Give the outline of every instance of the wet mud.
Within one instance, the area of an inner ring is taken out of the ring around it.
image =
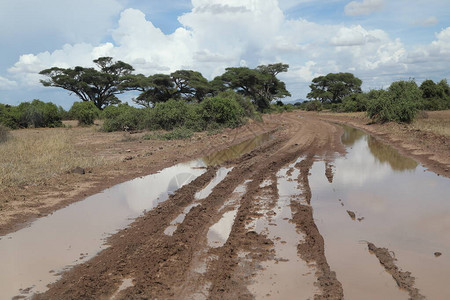
[[[411,300],[421,300],[425,298],[414,285],[415,285],[415,279],[410,272],[406,272],[401,270],[395,263],[396,260],[394,255],[386,248],[379,248],[372,243],[368,242],[368,248],[370,252],[376,255],[380,262],[388,273],[392,275],[398,286],[398,287],[407,291],[409,295]]]
[[[129,224],[108,238],[104,249],[62,274],[61,279],[51,284],[47,290],[35,295],[36,299],[299,299],[402,299],[408,294],[413,299],[445,295],[445,290],[428,295],[433,274],[423,272],[425,264],[439,263],[443,266],[437,271],[441,273],[448,262],[446,255],[438,256],[450,243],[443,234],[446,230],[446,208],[440,211],[444,223],[433,221],[439,203],[430,201],[426,210],[414,198],[409,205],[416,211],[422,207],[424,229],[415,223],[396,227],[389,223],[384,224],[382,216],[397,221],[409,220],[412,212],[399,213],[398,207],[404,207],[408,202],[402,199],[386,200],[380,195],[374,198],[375,191],[390,191],[381,180],[392,169],[396,172],[407,172],[408,176],[422,169],[409,161],[391,157],[389,148],[377,145],[377,141],[361,144],[367,138],[358,131],[345,130],[339,126],[307,117],[300,118],[292,114],[285,117],[285,128],[270,135],[258,138],[204,159],[198,174],[187,182],[187,176],[176,177],[177,188]],[[372,153],[373,164],[368,165],[366,157],[358,157],[355,153]],[[408,235],[421,249],[398,237]],[[417,251],[423,257],[424,264],[410,264],[418,258]],[[429,177],[427,182],[440,188],[445,182],[435,183]],[[369,181],[381,183],[367,190],[365,189]],[[410,235],[412,228],[427,234]],[[373,172],[364,174],[365,167],[371,167]],[[385,245],[390,249],[377,248],[375,244]],[[443,286],[441,280],[431,286]],[[390,179],[398,187],[401,183]],[[395,162],[393,166],[389,167],[392,158]],[[389,250],[396,252],[396,259]],[[180,186],[178,180],[187,183]],[[402,271],[399,266],[411,272]]]

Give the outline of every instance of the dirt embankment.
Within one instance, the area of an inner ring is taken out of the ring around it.
[[[304,115],[342,124],[346,124],[363,130],[385,143],[392,145],[401,153],[415,159],[421,163],[427,168],[440,175],[450,178],[450,111],[438,111],[436,112],[427,112],[425,116],[421,116],[414,122],[410,124],[384,123],[386,124],[374,124],[362,113],[352,113],[346,114],[330,113],[300,112]]]
[[[342,129],[335,125],[315,119],[299,118],[297,114],[275,115],[284,128],[275,134],[273,139],[250,153],[228,163],[233,169],[198,206],[191,209],[172,236],[163,233],[171,221],[188,205],[194,201],[195,193],[207,184],[216,170],[212,168],[190,184],[182,188],[165,202],[135,221],[132,225],[111,237],[109,242],[111,246],[86,263],[75,267],[67,273],[44,294],[38,295],[37,299],[78,299],[106,299],[116,293],[124,279],[132,279],[133,285],[116,294],[117,298],[126,299],[188,299],[253,299],[248,287],[260,262],[273,258],[273,242],[264,234],[245,228],[248,224],[260,216],[258,198],[262,192],[261,185],[268,180],[273,183],[267,187],[269,210],[275,206],[274,202],[278,197],[276,186],[273,182],[279,170],[294,161],[300,156],[305,157],[300,166],[299,184],[303,191],[302,199],[310,199],[309,185],[306,178],[315,156],[330,157],[343,150],[340,140]],[[298,255],[315,266],[318,290],[314,299],[343,299],[342,286],[329,266],[324,253],[324,242],[314,222],[311,206],[297,199],[292,199],[291,206],[293,214],[291,221],[305,237],[305,241],[298,241]],[[216,248],[208,246],[207,235],[209,228],[224,216],[222,208],[234,190],[247,181],[247,188],[236,208],[236,216],[229,236],[224,245]],[[251,260],[243,259],[242,253]],[[206,266],[200,271],[203,262]]]

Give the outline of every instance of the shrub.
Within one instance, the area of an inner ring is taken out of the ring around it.
[[[131,130],[135,130],[144,128],[144,124],[143,122],[145,114],[144,109],[140,109],[130,106],[127,104],[120,104],[117,106],[110,106],[106,108],[103,113],[103,117],[106,119],[103,125],[103,130],[109,132],[114,131]]]
[[[305,106],[305,110],[310,111],[322,111],[323,107],[322,103],[318,100],[315,100],[307,102]]]
[[[343,99],[341,104],[338,107],[337,111],[344,112],[359,112],[366,111],[368,99],[367,94],[361,93],[356,93],[347,96]]]
[[[94,120],[99,117],[100,112],[93,102],[89,101],[83,101],[81,102],[75,102],[72,106],[69,112],[69,115],[73,118],[79,121],[79,125],[90,125],[94,124]]]
[[[146,116],[145,127],[152,130],[157,129],[171,130],[175,128],[185,126],[194,130],[204,130],[205,125],[202,119],[201,108],[198,104],[188,103],[184,100],[178,100],[170,99],[169,101],[156,104],[154,108],[149,109]]]
[[[7,127],[1,124],[0,125],[0,143],[3,143],[7,141],[9,137],[9,131]]]
[[[7,127],[12,129],[16,129],[20,127],[20,124],[21,114],[18,108],[19,107],[8,105],[0,104],[0,124],[2,124]]]
[[[57,106],[51,102],[45,103],[36,99],[31,102],[32,103],[26,102],[21,103],[18,107],[20,114],[20,127],[32,127],[36,128],[43,127],[58,127],[62,126],[61,117]]]
[[[373,120],[379,122],[385,122],[394,121],[400,123],[409,123],[414,119],[421,104],[422,93],[414,81],[399,81],[391,84],[388,91],[380,91],[374,98],[369,100],[367,112],[369,117]]]
[[[223,126],[233,128],[242,125],[244,122],[244,110],[235,98],[231,97],[226,97],[226,95],[217,95],[217,96],[204,99],[200,104],[202,109],[203,119],[208,123],[217,123]]]

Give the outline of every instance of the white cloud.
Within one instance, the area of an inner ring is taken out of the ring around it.
[[[102,56],[110,56],[129,63],[134,66],[137,72],[146,74],[161,73],[169,73],[178,69],[191,69],[200,71],[209,79],[221,74],[226,67],[243,65],[255,68],[259,64],[282,62],[290,64],[290,71],[281,77],[286,83],[294,98],[304,97],[309,90],[308,86],[312,78],[332,72],[353,72],[357,76],[368,78],[381,77],[368,80],[371,86],[378,88],[380,83],[392,78],[393,74],[399,74],[422,68],[416,62],[421,59],[436,58],[436,62],[427,64],[427,68],[444,64],[438,59],[448,58],[450,43],[450,28],[437,34],[434,42],[413,51],[408,51],[400,39],[393,39],[384,31],[379,29],[369,30],[360,25],[351,26],[320,24],[303,19],[287,20],[276,0],[193,0],[191,11],[179,17],[180,27],[171,34],[165,34],[150,21],[139,9],[127,9],[122,12],[116,28],[111,31],[112,42],[108,43],[81,43],[67,44],[57,51],[23,55],[9,70],[10,80],[23,85],[40,85],[38,71],[54,66],[71,67],[76,65],[93,66],[92,60]]]
[[[5,90],[12,89],[17,87],[17,82],[10,80],[1,76],[0,77],[0,89]]]
[[[384,5],[384,0],[363,0],[362,2],[354,1],[353,1],[349,3],[345,6],[345,14],[349,16],[369,15],[370,14],[376,11],[378,11],[382,9]]]

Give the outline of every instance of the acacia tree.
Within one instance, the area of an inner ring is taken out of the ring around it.
[[[361,93],[361,87],[362,81],[351,73],[330,73],[325,76],[321,76],[317,77],[312,80],[312,84],[310,85],[311,91],[307,96],[308,99],[320,100],[323,103],[338,103],[342,102],[343,98],[354,93]]]
[[[142,74],[132,75],[127,76],[126,80],[119,87],[124,90],[136,90],[142,93],[137,98],[133,99],[134,102],[145,107],[150,107],[154,105],[159,102],[165,102],[172,98],[177,91],[173,82],[169,75],[161,74],[157,74],[146,76]]]
[[[67,69],[55,67],[48,69],[42,70],[39,74],[47,76],[48,80],[40,80],[45,87],[49,86],[62,88],[71,92],[78,96],[82,101],[91,101],[100,109],[112,104],[116,104],[121,102],[116,95],[123,93],[125,91],[119,87],[134,70],[132,66],[121,61],[114,61],[112,57],[101,57],[93,61],[99,69],[91,68],[86,68],[79,66]]]
[[[200,102],[208,95],[213,94],[213,89],[206,78],[199,72],[194,71],[190,70],[180,70],[173,72],[170,76],[175,85],[176,89],[175,97],[183,98],[189,101],[194,100]]]
[[[286,90],[285,83],[280,80],[275,76],[281,72],[286,72],[289,66],[282,64],[275,64],[273,65],[263,65],[259,66],[255,69],[251,69],[246,67],[239,67],[227,68],[224,74],[214,79],[215,85],[220,81],[225,88],[234,90],[250,98],[260,111],[269,108],[270,104],[273,100],[290,96],[290,93]]]

